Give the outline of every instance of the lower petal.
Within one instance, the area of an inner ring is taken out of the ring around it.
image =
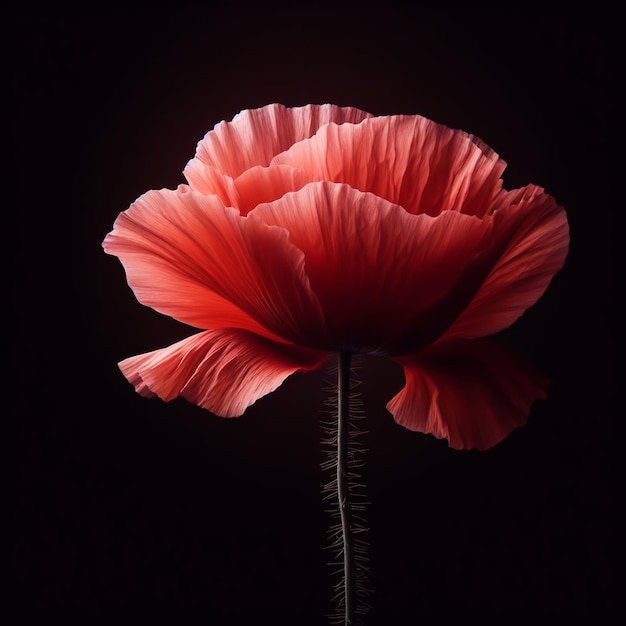
[[[549,381],[502,346],[487,340],[457,340],[434,345],[418,354],[394,359],[404,366],[406,385],[386,406],[397,422],[409,429],[447,439],[451,447],[457,449],[476,448],[482,450],[495,446],[515,429],[525,424],[534,401],[546,397],[545,390]]]
[[[158,397],[167,402],[179,396],[222,417],[233,417],[241,415],[254,402],[278,388],[289,375],[299,371],[309,371],[320,367],[328,354],[290,344],[279,344],[249,332],[237,329],[203,331],[168,347],[128,358],[118,364],[120,369],[139,394],[145,397]]]

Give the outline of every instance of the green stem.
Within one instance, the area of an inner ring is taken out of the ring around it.
[[[348,456],[350,401],[350,371],[351,353],[347,351],[341,351],[338,356],[338,416],[337,439],[337,494],[341,519],[343,546],[344,590],[345,626],[349,626],[353,624],[355,597],[355,577],[354,554],[351,530],[352,522],[352,515],[349,494],[349,460]]]

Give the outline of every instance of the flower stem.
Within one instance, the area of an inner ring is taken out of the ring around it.
[[[340,351],[338,357],[338,404],[337,437],[337,495],[340,512],[343,546],[344,590],[344,619],[345,626],[349,626],[353,624],[355,597],[355,576],[354,555],[351,528],[352,524],[352,514],[349,493],[349,430],[350,400],[350,373],[351,353],[347,351]]]

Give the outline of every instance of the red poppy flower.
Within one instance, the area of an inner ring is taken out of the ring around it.
[[[119,216],[103,243],[106,252],[119,257],[138,301],[202,331],[169,347],[125,359],[119,367],[140,394],[168,400],[180,396],[223,417],[238,416],[259,398],[276,389],[291,373],[319,368],[331,351],[346,350],[385,355],[403,365],[407,385],[387,404],[390,412],[402,426],[446,439],[453,448],[489,448],[525,422],[535,399],[545,397],[546,381],[495,343],[480,338],[508,327],[543,294],[552,278],[565,262],[569,240],[566,212],[542,188],[532,185],[510,191],[503,189],[501,176],[506,164],[478,138],[415,115],[374,117],[360,110],[327,105],[290,108],[275,104],[242,112],[230,122],[221,122],[203,138],[184,172],[189,185],[147,192]]]

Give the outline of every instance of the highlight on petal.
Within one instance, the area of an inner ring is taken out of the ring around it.
[[[494,235],[497,257],[490,272],[469,304],[445,335],[446,338],[461,337],[471,338],[493,334],[509,326],[542,296],[554,276],[564,264],[569,248],[569,230],[566,212],[540,187],[530,185],[524,188],[512,191],[503,191],[494,202],[490,210],[494,223]]]
[[[404,366],[406,385],[386,406],[397,422],[411,430],[434,435],[438,438],[447,439],[451,447],[457,449],[475,448],[482,450],[495,446],[515,429],[525,424],[534,401],[546,397],[545,389],[549,381],[513,355],[509,349],[488,340],[457,340],[438,343],[417,354],[394,359]]]
[[[257,206],[281,198],[286,192],[297,191],[310,182],[305,173],[289,166],[282,166],[266,167],[256,166],[246,171],[233,182],[237,192],[236,206],[240,211],[242,215],[246,215]]]
[[[257,165],[267,166],[275,155],[287,149],[295,143],[312,136],[319,128],[329,123],[358,123],[372,115],[352,107],[341,107],[329,104],[317,105],[310,104],[305,106],[289,108],[279,104],[271,104],[261,108],[241,111],[231,122],[220,122],[198,144],[195,156],[185,169],[184,173],[191,185],[198,190],[208,193],[216,193],[205,191],[209,188],[201,170],[206,166],[213,168],[234,179],[248,169]]]
[[[190,183],[189,188],[200,192],[206,195],[216,195],[227,206],[239,209],[240,214],[244,216],[259,204],[277,199],[288,192],[298,190],[310,181],[308,176],[303,172],[289,166],[283,165],[271,167],[255,166],[244,172],[235,179],[223,174],[214,168],[204,165],[196,159],[186,171],[187,178]]]
[[[222,417],[233,417],[241,415],[246,409],[260,398],[275,390],[292,373],[314,370],[321,366],[328,353],[283,343],[277,343],[246,331],[234,329],[203,331],[168,347],[128,358],[118,364],[120,369],[139,394],[148,397],[157,396],[167,402],[179,396]]]
[[[189,161],[184,171],[184,174],[191,189],[202,193],[205,195],[217,195],[225,206],[236,207],[239,205],[239,196],[233,178],[221,172],[214,167],[205,164],[196,159]]]
[[[329,124],[320,128],[310,139],[303,140],[273,158],[271,165],[289,165],[306,173],[310,181],[327,180],[347,184],[359,190],[371,192],[405,208],[409,213],[434,215],[449,210],[482,217],[502,187],[501,175],[507,165],[483,141],[460,130],[454,130],[420,116],[388,116],[368,119],[359,124]]]
[[[242,328],[273,339],[294,340],[302,343],[325,336],[323,314],[305,273],[303,253],[288,241],[288,233],[283,230],[241,217],[237,210],[225,207],[216,196],[206,196],[184,188],[176,191],[164,190],[147,192],[117,218],[113,229],[102,244],[106,252],[118,256],[125,268],[128,282],[140,302],[189,325],[201,328]]]
[[[414,340],[417,333],[421,346],[433,342],[460,312],[449,304],[452,297],[454,306],[464,306],[468,297],[460,298],[457,291],[466,290],[467,272],[491,245],[491,222],[471,216],[449,211],[435,218],[425,215],[411,215],[402,208],[372,194],[358,191],[347,185],[324,182],[310,184],[273,202],[261,205],[248,215],[248,220],[282,227],[289,231],[289,241],[304,252],[311,287],[319,298],[334,347],[375,352],[393,352],[390,346],[402,340],[410,328]]]

